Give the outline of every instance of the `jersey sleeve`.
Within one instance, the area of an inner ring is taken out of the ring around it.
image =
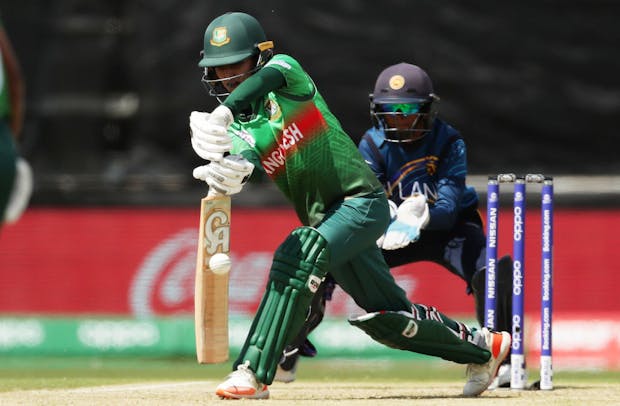
[[[446,230],[452,228],[457,218],[460,207],[460,202],[466,186],[465,178],[467,173],[466,167],[466,149],[464,141],[459,138],[452,143],[438,171],[437,194],[437,198],[434,205],[429,208],[430,214],[430,221],[426,228],[430,230]]]
[[[358,148],[364,160],[369,166],[381,184],[385,186],[386,176],[385,171],[380,161],[381,157],[377,147],[372,145],[373,141],[369,133],[367,131],[362,137],[358,145]]]
[[[226,99],[223,104],[226,106],[236,115],[251,105],[256,100],[258,100],[268,93],[284,86],[286,82],[284,77],[279,71],[272,69],[267,69],[263,68],[258,71],[241,83]]]
[[[312,98],[316,90],[314,83],[298,62],[290,56],[282,54],[276,54],[265,66],[265,68],[275,69],[284,77],[286,84],[277,90],[283,96],[295,99],[306,100]]]
[[[254,149],[252,143],[255,141],[250,137],[244,136],[244,132],[234,122],[229,130],[229,134],[232,139],[233,145],[231,150],[231,154],[240,154],[246,159],[254,164],[255,168],[253,173],[262,172],[264,171],[260,161],[260,158]]]
[[[227,97],[223,104],[229,108],[236,115],[245,109],[251,106],[254,101],[258,100],[270,92],[277,92],[286,97],[302,100],[307,100],[311,98],[316,90],[312,81],[295,59],[287,55],[277,54],[261,69],[245,80]]]

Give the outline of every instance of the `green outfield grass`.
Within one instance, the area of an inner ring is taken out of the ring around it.
[[[164,359],[138,358],[98,357],[86,358],[78,357],[3,357],[0,361],[0,392],[7,392],[17,390],[74,388],[107,385],[129,384],[138,382],[220,380],[230,371],[230,363],[214,365],[198,365],[193,358],[170,358]],[[362,382],[385,381],[422,381],[463,382],[465,367],[446,362],[419,360],[406,360],[330,359],[318,359],[302,359],[298,373],[298,381],[321,381]],[[555,372],[554,380],[555,386],[567,386],[587,383],[600,384],[620,382],[620,371],[576,371],[560,370]],[[530,383],[539,378],[536,370],[530,370]]]

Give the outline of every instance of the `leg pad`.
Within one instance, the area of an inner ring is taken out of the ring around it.
[[[309,227],[299,227],[293,231],[280,247],[276,250],[265,293],[251,327],[248,336],[234,367],[248,361],[258,380],[269,385],[273,380],[277,366],[285,346],[293,341],[308,316],[312,300],[327,272],[329,257],[327,242],[316,229]]]
[[[386,311],[370,313],[359,316],[354,316],[349,319],[349,323],[361,329],[376,341],[392,348],[440,357],[444,359],[459,363],[483,363],[487,361],[490,355],[489,351],[483,349],[466,340],[459,338],[455,332],[440,322],[432,319],[417,319],[413,314],[401,311],[397,312]]]

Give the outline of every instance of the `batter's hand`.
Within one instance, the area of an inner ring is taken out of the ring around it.
[[[227,132],[234,119],[232,113],[228,107],[220,104],[211,114],[202,112],[194,111],[190,114],[190,127],[191,143],[194,150],[201,158],[211,161],[218,161],[222,159],[225,153],[229,152],[232,147],[232,141]]]
[[[194,178],[205,181],[208,185],[220,194],[230,195],[238,193],[242,190],[243,185],[247,182],[254,168],[253,164],[240,155],[229,155],[218,161],[213,161],[206,165],[198,167],[193,170],[193,174]]]
[[[415,194],[408,198],[398,207],[396,219],[390,224],[383,240],[381,248],[388,250],[393,250],[402,248],[418,240],[422,229],[427,225],[430,218],[428,205],[426,202],[426,197],[422,194]]]

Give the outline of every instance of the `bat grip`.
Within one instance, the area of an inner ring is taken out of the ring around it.
[[[214,187],[210,187],[207,196],[210,197],[223,196],[226,194],[218,192]],[[227,151],[223,153],[223,157],[226,157],[230,155],[230,153],[231,152]]]
[[[210,187],[209,189],[209,193],[208,191],[207,194],[208,197],[223,196],[225,195],[225,193],[221,193],[216,190],[212,187]],[[227,151],[222,154],[222,158],[226,158],[230,153],[231,152]]]
[[[219,192],[212,187],[210,187],[208,191],[207,197],[211,197],[224,196],[224,194]]]

